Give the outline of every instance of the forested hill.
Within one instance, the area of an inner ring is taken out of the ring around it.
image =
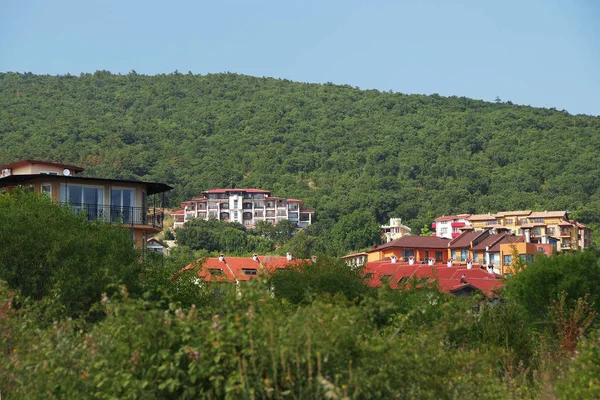
[[[79,76],[44,76],[10,73],[0,73],[0,164],[26,158],[60,161],[85,166],[87,175],[164,181],[177,188],[169,197],[171,205],[198,195],[201,190],[218,187],[253,187],[272,190],[275,195],[305,199],[321,220],[334,219],[358,209],[372,210],[381,223],[391,216],[400,218],[418,230],[438,215],[467,212],[484,212],[511,209],[567,209],[584,222],[600,222],[600,117],[575,116],[560,111],[453,97],[413,95],[364,90],[347,86],[311,84],[231,74],[194,75],[177,73],[157,76],[117,75],[103,71]]]

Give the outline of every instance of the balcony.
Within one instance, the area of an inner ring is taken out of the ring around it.
[[[452,238],[456,238],[456,237],[460,236],[461,233],[459,232],[453,232],[451,235]]]
[[[432,229],[436,229],[436,225],[437,226],[435,222],[433,223],[432,224]]]
[[[463,222],[452,222],[451,225],[451,227],[455,228],[456,227],[464,227],[465,225],[465,223]]]
[[[74,208],[76,214],[84,215],[85,218],[90,221],[96,220],[127,225],[149,225],[153,227],[162,229],[163,225],[163,215],[162,211],[149,214],[145,208],[139,207],[111,205],[104,205],[77,203],[60,203]]]

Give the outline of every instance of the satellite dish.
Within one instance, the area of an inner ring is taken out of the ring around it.
[[[63,175],[66,176],[70,176],[71,173],[69,169],[64,169],[63,171]]]

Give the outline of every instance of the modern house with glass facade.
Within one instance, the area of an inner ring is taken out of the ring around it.
[[[64,164],[32,160],[24,160],[0,167],[0,192],[10,190],[15,187],[21,187],[25,190],[48,195],[54,202],[67,204],[90,220],[98,220],[121,224],[128,227],[137,248],[145,249],[148,237],[162,230],[163,218],[163,194],[172,188],[166,184],[131,180],[94,178],[82,176],[83,168]]]

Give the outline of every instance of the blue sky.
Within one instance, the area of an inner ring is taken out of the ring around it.
[[[322,0],[318,1],[267,0],[173,1],[137,0],[4,0],[0,17],[0,71],[34,72],[40,74],[76,74],[106,69],[114,73],[127,73],[133,70],[145,74],[169,73],[175,71],[206,74],[226,71],[252,75],[284,78],[296,81],[347,84],[365,89],[393,90],[397,92],[464,96],[492,101],[497,97],[520,104],[565,109],[571,113],[600,114],[600,0],[409,1]]]

